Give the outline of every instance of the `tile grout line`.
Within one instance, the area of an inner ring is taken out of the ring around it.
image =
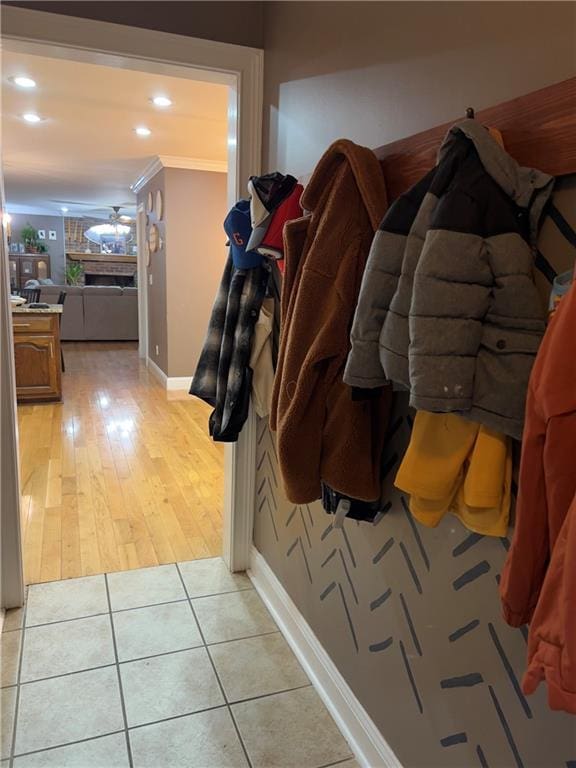
[[[203,641],[197,645],[149,655],[122,660],[118,659],[118,665],[126,665],[132,663],[175,654],[197,649],[203,647],[209,648],[230,643],[261,637],[269,636],[275,634],[280,634],[279,630],[244,637],[231,640],[220,641],[206,645]],[[62,677],[66,677],[107,668],[117,665],[115,661],[113,662],[75,670],[33,679],[20,681],[21,687],[48,680],[53,680]],[[8,688],[16,687],[16,683],[10,685],[2,686],[0,690]],[[183,600],[182,603],[188,603],[188,600]],[[104,616],[108,614],[97,614]]]
[[[151,608],[162,605],[167,605],[179,603],[185,603],[189,600],[204,599],[204,598],[215,597],[226,594],[234,594],[238,592],[253,591],[254,587],[248,587],[237,590],[228,590],[224,592],[220,592],[212,593],[191,598],[187,597],[179,599],[147,604],[126,608],[117,609],[111,611],[113,614],[118,613],[124,613],[147,608]],[[91,614],[89,614],[56,621],[44,622],[38,624],[30,625],[26,628],[33,629],[40,627],[51,626],[62,623],[66,623],[108,614],[110,611],[104,611]],[[22,627],[7,630],[3,630],[2,635],[17,631],[21,631]]]
[[[45,581],[35,582],[25,585],[26,588],[33,586],[40,586],[58,583],[62,581],[76,581],[82,579],[94,578],[100,576],[113,575],[123,573],[132,573],[138,571],[143,571],[150,570],[154,568],[162,568],[167,566],[176,565],[176,561],[172,562],[155,564],[147,566],[141,566],[137,568],[130,568],[122,570],[90,574],[86,574],[65,579],[52,579]],[[222,555],[210,555],[208,556],[195,558],[191,560],[182,561],[182,564],[193,563],[200,561],[215,560],[223,560]]]
[[[117,730],[98,735],[75,740],[38,749],[20,753],[19,753],[13,757],[18,758],[35,754],[39,754],[65,748],[72,745],[81,744],[106,738],[113,735],[120,734],[124,734],[124,729]]]
[[[104,574],[106,593],[109,610],[109,615],[112,637],[115,659],[115,664],[117,675],[124,726],[124,731],[129,764],[130,768],[133,768],[133,760],[130,740],[129,738],[127,716],[120,669],[118,658],[118,653],[115,632],[113,616],[108,580],[106,574]]]
[[[192,717],[196,715],[221,709],[227,709],[227,704],[225,702],[220,704],[202,708],[203,709],[189,711],[181,714],[169,716],[158,720],[137,724],[129,727],[128,731],[132,731],[169,722],[176,720]]]
[[[14,717],[12,727],[12,735],[10,752],[9,757],[9,768],[12,768],[14,759],[17,731],[20,702],[20,694],[21,690],[20,686],[21,674],[23,662],[25,639],[27,610],[28,608],[27,600],[28,594],[28,588],[25,588],[23,615],[20,643],[18,668],[16,684],[16,697],[14,705]]]
[[[241,735],[239,728],[235,719],[223,685],[218,674],[216,667],[207,646],[205,637],[202,628],[195,611],[183,577],[177,562],[176,569],[179,575],[183,587],[188,598],[188,602],[193,616],[196,622],[209,660],[212,667],[222,694],[224,701],[238,738],[248,766],[253,768],[248,752]]]
[[[38,683],[72,676],[108,668],[113,667],[117,664],[113,661],[109,663],[83,669],[80,669],[69,672],[64,672],[60,674],[51,675],[44,677],[19,682],[21,687],[32,685]]]
[[[248,698],[238,699],[230,702],[230,706],[247,703],[255,701],[262,699],[269,698],[273,696],[277,696],[295,691],[300,690],[311,687],[313,683],[309,682],[303,685],[297,686],[290,688],[277,691],[274,691],[256,696],[246,697]]]

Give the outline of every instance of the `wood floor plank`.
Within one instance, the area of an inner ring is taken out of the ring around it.
[[[166,393],[138,358],[136,343],[64,343],[66,370],[63,376],[63,402],[59,404],[25,405],[18,407],[19,420],[25,577],[27,583],[127,569],[221,554],[224,446],[212,442],[207,435],[208,406],[184,393]]]

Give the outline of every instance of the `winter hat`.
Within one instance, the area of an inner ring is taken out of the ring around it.
[[[260,243],[270,223],[272,215],[277,208],[293,190],[297,182],[293,176],[275,172],[267,175],[250,177],[248,184],[248,189],[250,196],[250,205],[252,230],[252,235],[248,244],[248,249],[255,249]]]
[[[231,249],[233,262],[235,267],[241,269],[249,269],[261,265],[263,261],[262,255],[253,250],[249,250],[247,247],[252,230],[250,219],[250,200],[239,200],[228,214],[224,222],[224,230],[228,236]]]
[[[283,233],[285,222],[300,218],[304,214],[300,203],[300,199],[304,188],[301,184],[297,184],[289,195],[278,207],[272,216],[266,232],[257,250],[261,254],[270,258],[277,260],[278,267],[283,274],[284,271],[284,256]]]

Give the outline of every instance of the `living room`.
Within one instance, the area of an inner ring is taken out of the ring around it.
[[[210,441],[206,431],[207,407],[187,394],[226,257],[223,223],[227,208],[228,86],[200,73],[147,71],[146,61],[138,67],[78,61],[12,46],[2,51],[3,159],[20,444],[25,580],[34,583],[221,555],[222,540],[223,449]]]

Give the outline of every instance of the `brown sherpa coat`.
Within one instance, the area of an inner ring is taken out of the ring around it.
[[[273,396],[271,428],[277,432],[279,461],[287,498],[294,503],[309,503],[321,497],[321,481],[335,490],[357,499],[374,500],[380,497],[380,461],[388,415],[390,395],[387,388],[370,399],[352,400],[352,389],[343,383],[342,376],[350,346],[349,337],[361,281],[372,239],[386,208],[386,192],[381,168],[374,153],[347,140],[339,140],[330,147],[320,161],[302,196],[302,206],[310,215],[287,224],[284,231],[286,267],[282,289],[280,349]]]

